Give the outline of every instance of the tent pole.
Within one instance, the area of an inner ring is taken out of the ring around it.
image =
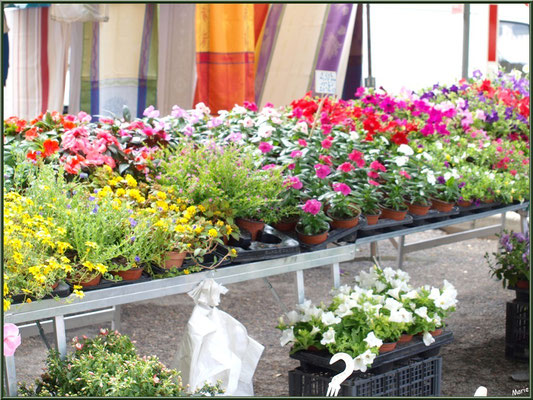
[[[370,25],[370,5],[366,3],[367,13],[367,40],[368,62],[368,76],[365,80],[365,86],[375,88],[375,80],[372,76],[371,59],[371,48]]]
[[[468,75],[469,42],[470,20],[470,4],[464,4],[463,19],[464,19],[463,32],[463,48],[462,71],[462,78],[468,79]]]

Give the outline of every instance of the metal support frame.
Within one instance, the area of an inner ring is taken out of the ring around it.
[[[340,264],[338,263],[333,263],[331,267],[332,271],[333,285],[336,289],[340,287]]]
[[[121,305],[115,305],[112,307],[113,313],[113,317],[111,325],[111,330],[115,331],[121,331]]]
[[[509,211],[518,211],[521,216],[523,232],[528,229],[527,217],[529,204],[518,204],[495,210],[491,210],[416,227],[412,227],[358,239],[356,243],[308,253],[303,253],[279,259],[262,261],[228,267],[217,270],[115,287],[88,292],[82,300],[73,296],[58,301],[50,299],[32,303],[14,304],[9,312],[4,315],[4,323],[20,324],[38,320],[53,318],[56,346],[62,357],[66,356],[67,350],[65,326],[65,315],[70,314],[83,313],[112,306],[115,327],[120,325],[120,305],[177,294],[187,293],[208,276],[212,276],[220,284],[234,283],[292,272],[296,273],[296,286],[299,304],[305,302],[304,270],[331,264],[334,286],[340,285],[340,263],[346,261],[354,261],[356,253],[356,246],[371,243],[371,256],[374,262],[379,265],[377,241],[399,237],[401,242],[406,235],[479,219]],[[17,395],[15,357],[4,357],[6,384],[9,395]],[[409,245],[399,246],[406,253],[416,250],[417,244],[420,250],[420,242]],[[484,229],[486,234],[488,228],[501,227],[498,225],[477,230],[477,235]],[[458,234],[450,236],[458,238]],[[474,235],[473,231],[467,234]]]

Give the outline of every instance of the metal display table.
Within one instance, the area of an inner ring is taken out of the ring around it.
[[[332,265],[333,287],[340,286],[340,262],[354,261],[357,246],[400,237],[400,244],[398,248],[398,257],[403,257],[405,250],[412,246],[417,249],[426,248],[428,244],[421,245],[405,245],[404,240],[406,235],[479,219],[502,213],[502,222],[505,223],[505,213],[511,211],[523,211],[529,208],[529,203],[522,203],[489,210],[473,214],[451,217],[447,220],[429,223],[422,226],[406,227],[357,239],[354,243],[350,243],[327,249],[293,255],[287,257],[238,265],[172,278],[161,279],[86,292],[82,300],[71,294],[68,298],[43,300],[30,303],[14,304],[8,312],[4,314],[4,323],[21,324],[46,319],[53,319],[56,347],[62,356],[66,356],[67,350],[65,322],[65,315],[88,312],[100,309],[177,294],[187,293],[206,277],[211,277],[221,284],[235,283],[292,272],[296,272],[296,286],[299,304],[305,300],[304,281],[303,270],[328,265]],[[15,363],[15,357],[4,357],[7,392],[9,396],[16,396],[17,390]],[[469,234],[470,238],[488,234],[485,228]],[[522,213],[522,230],[528,230],[524,212]]]

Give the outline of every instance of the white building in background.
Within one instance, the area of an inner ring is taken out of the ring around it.
[[[464,4],[370,4],[371,67],[376,87],[382,87],[391,93],[398,93],[402,87],[416,90],[432,86],[434,84],[449,84],[461,78],[463,61],[463,48]],[[530,8],[524,3],[516,4],[497,4],[497,38],[496,42],[497,60],[502,65],[510,65],[521,68],[529,63],[529,42]],[[479,70],[485,75],[489,70],[498,68],[495,63],[489,63],[489,4],[474,4],[470,5],[470,24],[468,70],[468,76],[472,76],[473,71]],[[368,77],[367,18],[365,5],[363,20],[363,79]]]

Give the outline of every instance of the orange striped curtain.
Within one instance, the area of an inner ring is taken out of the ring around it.
[[[254,4],[203,4],[196,5],[196,40],[197,62],[197,83],[195,95],[195,103],[204,102],[211,110],[213,115],[222,109],[229,110],[236,104],[241,104],[245,101],[254,101],[255,66],[254,61],[255,44],[254,23]]]

